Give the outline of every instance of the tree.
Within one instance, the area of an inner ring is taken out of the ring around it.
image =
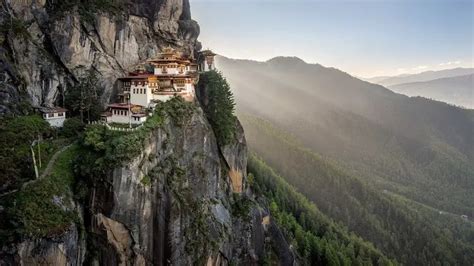
[[[0,191],[5,188],[9,188],[17,186],[24,180],[30,179],[34,174],[31,159],[30,146],[33,140],[37,139],[39,135],[46,136],[51,133],[50,125],[41,117],[37,115],[33,115],[29,116],[23,116],[0,119]]]
[[[82,122],[84,122],[97,120],[100,116],[100,114],[103,109],[102,105],[100,101],[100,97],[103,92],[103,87],[100,86],[98,78],[96,72],[91,68],[86,74],[86,75],[80,78],[76,86],[67,90],[66,95],[66,107],[71,111],[73,115],[79,115]]]
[[[201,74],[198,86],[199,91],[203,92],[201,102],[205,112],[215,132],[219,144],[224,145],[228,144],[234,137],[236,126],[236,119],[234,115],[235,104],[233,95],[229,85],[220,72],[214,71],[211,71]]]
[[[62,129],[61,130],[61,134],[65,136],[66,137],[74,137],[79,135],[79,133],[83,131],[85,126],[83,122],[79,119],[81,118],[74,117],[72,118],[70,118],[65,121]]]

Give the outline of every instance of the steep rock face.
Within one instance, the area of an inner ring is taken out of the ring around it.
[[[86,243],[81,231],[76,224],[72,224],[61,232],[57,232],[53,235],[41,238],[34,237],[24,239],[20,242],[16,243],[1,243],[0,248],[0,265],[82,265],[84,261],[86,252]]]
[[[196,40],[199,33],[199,25],[191,19],[188,0],[133,0],[121,14],[112,15],[104,11],[95,15],[93,21],[84,21],[76,8],[59,13],[50,7],[56,2],[52,0],[28,0],[16,1],[2,0],[0,22],[4,29],[0,39],[2,55],[0,57],[0,95],[0,113],[19,111],[18,104],[22,98],[28,101],[34,106],[62,104],[64,91],[71,87],[84,72],[91,68],[95,69],[98,73],[101,84],[106,89],[103,98],[104,102],[110,98],[116,79],[136,64],[150,58],[166,46],[176,47],[191,57],[199,44]],[[14,31],[10,30],[10,20],[18,24]]]
[[[93,214],[91,225],[96,246],[102,246],[92,260],[102,265],[118,264],[191,265],[225,265],[231,263],[250,265],[262,260],[264,255],[265,230],[262,218],[267,214],[249,195],[233,193],[229,174],[229,166],[238,167],[246,180],[246,144],[242,129],[239,128],[234,144],[221,148],[228,156],[222,156],[212,130],[201,109],[197,108],[190,119],[181,127],[168,120],[163,127],[154,130],[151,134],[145,149],[137,158],[110,172],[105,181],[97,182],[90,198],[90,203]],[[235,211],[238,204],[247,206]]]
[[[65,233],[58,237],[51,239],[28,240],[21,243],[18,248],[18,257],[19,261],[15,262],[21,265],[79,265],[83,263],[85,252],[85,244],[80,238],[76,225],[72,225]]]

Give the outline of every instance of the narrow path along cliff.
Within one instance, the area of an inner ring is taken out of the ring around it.
[[[50,174],[55,162],[61,153],[62,153],[70,147],[71,147],[72,144],[68,144],[70,145],[65,146],[59,150],[52,156],[50,161],[49,161],[47,166],[45,170],[38,179],[34,179],[24,183],[22,186],[22,188],[26,188],[25,187],[42,179]],[[18,192],[19,189],[16,189],[0,194],[0,198],[16,192]]]
[[[49,175],[50,174],[55,162],[60,154],[70,147],[71,147],[72,144],[68,144],[70,145],[65,146],[59,150],[52,156],[50,161],[49,161],[47,166],[43,173],[41,175],[38,180],[43,178]],[[36,181],[35,179],[24,184],[23,187],[27,185],[32,182]]]

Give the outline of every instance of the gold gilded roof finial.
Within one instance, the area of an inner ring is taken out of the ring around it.
[[[166,46],[163,50],[164,53],[171,54],[175,53],[175,49],[173,48],[172,48],[169,44],[167,48]]]

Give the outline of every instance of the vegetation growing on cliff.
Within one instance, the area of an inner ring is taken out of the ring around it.
[[[62,17],[68,12],[77,10],[81,17],[83,21],[90,23],[94,22],[97,13],[108,13],[113,15],[117,15],[124,12],[129,9],[126,8],[130,1],[128,0],[63,0],[59,1],[47,1],[47,7],[55,17]]]
[[[38,139],[38,136],[46,137],[51,133],[51,129],[48,123],[38,115],[28,116],[13,117],[0,119],[0,184],[5,188],[12,188],[16,187],[23,182],[34,177],[33,161],[32,160],[30,146],[34,140]]]
[[[28,30],[28,24],[24,21],[20,19],[13,17],[9,17],[11,18],[5,19],[4,18],[3,23],[0,24],[0,34],[4,34],[6,36],[14,37],[18,38],[27,39],[31,38],[31,36]]]
[[[17,192],[9,195],[2,199],[2,204],[5,208],[4,214],[0,220],[0,242],[12,241],[19,238],[32,237],[45,237],[60,234],[72,224],[77,221],[77,215],[72,204],[72,195],[71,191],[75,181],[72,167],[72,163],[77,155],[77,146],[73,145],[60,154],[54,165],[50,174],[39,180],[32,181]]]
[[[249,157],[249,170],[255,177],[252,187],[258,195],[263,195],[271,202],[270,207],[271,217],[281,226],[286,237],[292,240],[291,244],[293,244],[298,252],[301,261],[303,265],[393,265],[394,261],[391,261],[371,244],[350,233],[344,228],[336,224],[319,211],[316,206],[307,200],[303,195],[299,193],[260,159],[253,155]]]
[[[158,104],[154,112],[153,116],[149,117],[142,127],[134,131],[128,132],[120,132],[108,130],[104,125],[91,125],[86,128],[82,141],[82,145],[85,149],[83,157],[78,165],[79,168],[83,168],[86,174],[96,170],[102,173],[104,169],[111,168],[138,156],[144,147],[146,138],[150,135],[153,130],[163,125],[163,121],[168,118],[174,123],[179,126],[183,126],[185,122],[189,120],[195,109],[194,103],[186,102],[180,97],[174,97],[166,102]],[[83,167],[84,163],[83,159],[91,163],[85,165],[88,167]]]
[[[214,71],[209,71],[200,75],[198,87],[202,91],[204,91],[203,99],[200,100],[203,102],[203,108],[216,135],[219,144],[224,145],[228,144],[233,139],[235,132],[235,118],[234,113],[235,105],[234,98],[229,85],[220,72]]]

